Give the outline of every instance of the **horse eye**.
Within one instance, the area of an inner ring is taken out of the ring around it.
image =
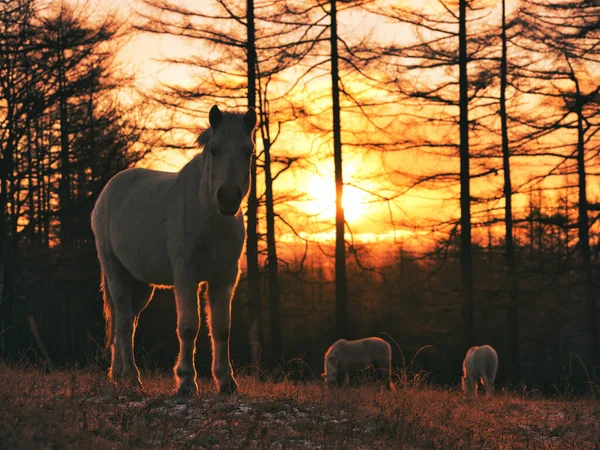
[[[209,153],[210,152],[212,156],[216,156],[217,151],[216,150],[214,147],[210,147],[209,149]]]

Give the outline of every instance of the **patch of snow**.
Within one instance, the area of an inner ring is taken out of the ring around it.
[[[232,414],[236,415],[240,415],[245,414],[243,415],[252,414],[256,411],[251,406],[240,404],[239,406],[238,404],[236,411]]]

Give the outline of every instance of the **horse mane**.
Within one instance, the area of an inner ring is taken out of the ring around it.
[[[204,147],[212,138],[214,134],[218,132],[220,134],[230,136],[240,135],[240,131],[247,133],[247,128],[244,122],[244,113],[229,111],[222,111],[222,119],[216,131],[211,127],[206,128],[205,130],[201,132],[196,141],[200,147]]]

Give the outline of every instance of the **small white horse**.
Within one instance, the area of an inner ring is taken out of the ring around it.
[[[469,349],[463,363],[463,370],[462,385],[465,396],[469,397],[478,392],[478,380],[482,382],[489,397],[493,394],[496,375],[498,367],[498,356],[496,351],[489,345],[475,346]]]
[[[213,352],[212,373],[220,392],[233,392],[238,388],[230,364],[229,350],[231,302],[239,276],[239,261],[246,238],[241,204],[249,189],[249,171],[254,148],[254,131],[257,119],[254,109],[249,109],[245,114],[222,112],[215,104],[209,112],[210,127],[199,136],[198,142],[205,150],[196,156],[176,174],[139,168],[128,169],[114,176],[100,194],[92,213],[92,225],[102,272],[102,286],[107,329],[107,345],[111,348],[112,358],[109,376],[115,382],[123,382],[142,388],[133,350],[134,336],[140,314],[150,301],[155,286],[174,286],[177,309],[177,332],[180,344],[179,356],[174,369],[179,395],[189,396],[198,393],[194,361],[195,345],[200,325],[198,291],[199,282],[207,282],[209,287],[208,320]]]
[[[382,339],[375,337],[364,338],[364,339],[349,341],[345,339],[337,340],[328,350],[325,355],[324,362],[325,373],[322,374],[327,385],[347,385],[349,382],[349,372],[352,370],[363,370],[372,366],[380,378],[386,380],[386,388],[392,388],[391,377],[391,358],[392,352],[390,344]]]

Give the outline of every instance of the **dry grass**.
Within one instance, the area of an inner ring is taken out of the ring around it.
[[[171,397],[172,381],[169,375],[143,373],[147,395],[135,397],[125,395],[110,384],[100,370],[70,371],[47,374],[38,369],[0,365],[0,448],[337,448],[478,449],[482,448],[527,449],[600,449],[600,404],[592,399],[566,400],[531,399],[503,393],[490,401],[484,398],[467,403],[458,392],[419,386],[390,392],[372,387],[327,389],[320,384],[262,383],[249,378],[240,378],[241,392],[233,396],[216,395],[211,380],[201,380],[201,395],[188,401]]]

